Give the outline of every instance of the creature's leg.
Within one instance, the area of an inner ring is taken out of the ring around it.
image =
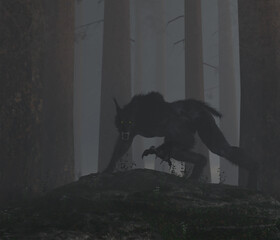
[[[197,129],[198,133],[201,139],[209,149],[209,150],[218,155],[227,159],[233,163],[248,170],[255,170],[257,167],[256,163],[244,152],[241,148],[232,146],[228,143],[223,134],[216,124],[214,118],[209,114],[205,114],[198,119]]]
[[[225,138],[223,134],[216,124],[214,119],[211,115],[207,113],[203,113],[199,118],[197,122],[197,130],[199,135],[201,139],[209,149],[209,150],[218,155],[227,159],[234,164],[245,169],[249,172],[249,182],[257,182],[256,177],[258,173],[258,163],[251,158],[244,150],[238,147],[230,146],[230,145]],[[254,188],[256,186],[248,186]]]
[[[226,149],[230,147],[229,143],[228,143],[223,134],[216,124],[215,120],[211,114],[206,112],[201,112],[199,117],[198,117],[196,121],[196,125],[197,131],[199,136],[203,142],[212,152],[217,154],[221,156]]]
[[[108,166],[107,167],[103,172],[106,173],[112,173],[115,169],[116,164],[119,159],[127,152],[131,145],[133,141],[134,136],[132,134],[129,139],[127,141],[123,141],[121,136],[119,136],[115,145],[114,151]]]
[[[165,143],[156,148],[153,145],[151,148],[144,151],[142,157],[146,156],[150,154],[155,154],[156,156],[169,163],[169,167],[172,164],[170,159],[172,158],[178,161],[187,162],[194,164],[194,166],[190,179],[197,180],[201,176],[203,169],[207,162],[205,157],[203,155],[193,152],[186,148],[182,147],[181,148],[179,144],[177,145],[173,144],[169,143]]]
[[[191,178],[189,179],[198,180],[202,173],[207,161],[206,157],[198,153],[193,152],[187,149],[182,148],[175,146],[174,145],[173,150],[171,156],[173,158],[176,160],[184,162],[189,162],[195,165],[194,166],[194,167],[190,177]]]

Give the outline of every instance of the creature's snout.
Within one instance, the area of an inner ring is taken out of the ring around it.
[[[128,132],[121,132],[121,139],[125,141],[129,140],[130,133]]]

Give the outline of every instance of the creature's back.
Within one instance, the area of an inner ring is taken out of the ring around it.
[[[130,112],[137,123],[138,127],[156,127],[154,126],[158,124],[164,119],[166,119],[167,115],[170,114],[170,108],[168,103],[164,101],[164,100],[161,94],[156,92],[152,92],[145,95],[140,94],[133,97],[131,101],[123,109],[129,112]]]

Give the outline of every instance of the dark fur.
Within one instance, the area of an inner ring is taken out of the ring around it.
[[[105,172],[113,172],[116,162],[127,151],[136,135],[140,135],[146,137],[164,137],[164,143],[157,148],[153,147],[143,152],[143,156],[150,154],[155,154],[162,159],[170,163],[170,158],[186,162],[191,162],[195,165],[191,178],[198,178],[201,174],[202,170],[206,163],[205,157],[192,151],[195,141],[194,135],[197,132],[204,144],[208,147],[210,151],[250,171],[255,171],[256,167],[245,153],[239,147],[231,147],[218,127],[213,116],[221,117],[222,115],[216,110],[205,103],[200,101],[191,99],[176,101],[171,103],[165,102],[161,94],[154,92],[144,95],[135,95],[130,102],[121,109],[115,100],[117,112],[115,123],[120,133],[120,136],[117,143],[110,163]]]

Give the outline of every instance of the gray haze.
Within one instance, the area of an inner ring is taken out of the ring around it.
[[[202,11],[203,33],[203,43],[204,71],[205,95],[205,100],[215,108],[220,109],[220,105],[219,100],[220,100],[219,89],[219,41],[218,8],[217,0],[202,0]],[[236,119],[240,120],[240,82],[239,59],[238,23],[237,0],[229,0],[230,4],[232,27],[232,37],[234,65],[236,97],[237,115]],[[227,183],[236,185],[238,177],[238,169],[230,163],[223,161],[222,165],[220,165],[220,158],[216,155],[210,152],[211,174],[212,178],[212,182],[219,182],[219,171],[224,172],[221,177]],[[239,120],[236,125],[239,132]]]
[[[77,175],[83,175],[97,171],[99,124],[101,74],[103,25],[102,22],[89,25],[80,29],[79,26],[103,19],[104,3],[97,0],[76,0],[76,34],[75,67],[74,123],[75,133],[75,149],[76,169]],[[184,98],[185,94],[185,90],[184,33],[184,19],[181,18],[167,25],[168,21],[176,17],[184,15],[184,0],[165,0],[164,4],[166,28],[164,33],[166,37],[165,55],[166,63],[164,89],[164,93],[166,101],[172,101]],[[219,109],[219,100],[218,65],[219,61],[218,42],[218,21],[217,0],[202,0],[203,47],[204,68],[205,100],[218,109]],[[143,43],[145,64],[145,70],[142,74],[143,84],[142,91],[158,90],[155,80],[155,51],[153,51],[156,43],[152,41]],[[239,94],[239,87],[238,34],[237,13],[236,0],[231,0],[231,8],[233,19],[233,35],[237,93]],[[134,5],[136,0],[131,0],[131,40],[132,82],[132,94],[135,90],[134,86],[135,72],[135,34],[135,24]],[[220,166],[218,157],[210,153],[212,182],[219,182],[217,170]],[[151,158],[144,165],[148,167],[148,163],[155,164]],[[240,96],[238,95],[238,105]],[[235,184],[234,179],[231,183]]]
[[[76,0],[76,19],[75,23],[76,27],[75,38],[75,70],[74,93],[74,117],[75,155],[76,171],[77,175],[85,175],[89,173],[97,171],[98,142],[99,140],[99,125],[100,103],[101,82],[102,56],[103,22],[89,25],[86,27],[80,27],[86,24],[90,24],[103,18],[103,3],[97,4],[98,1],[90,0]]]

